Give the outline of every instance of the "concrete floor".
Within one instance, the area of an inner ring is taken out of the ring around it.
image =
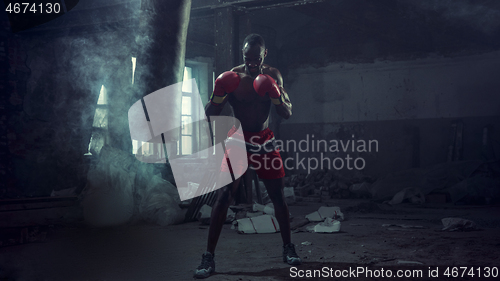
[[[422,206],[403,204],[396,207],[381,207],[366,200],[346,200],[323,203],[300,203],[290,206],[291,215],[298,218],[316,210],[322,205],[340,206],[347,219],[342,222],[341,232],[332,234],[322,234],[300,231],[293,234],[292,238],[304,263],[296,269],[313,274],[313,270],[356,270],[367,269],[374,270],[374,276],[391,269],[393,274],[398,270],[411,270],[402,273],[422,271],[423,277],[413,278],[393,278],[399,280],[483,280],[477,275],[480,266],[484,277],[487,267],[500,267],[500,206],[454,206],[450,205]],[[44,242],[0,247],[0,280],[96,280],[192,280],[193,271],[198,265],[205,249],[208,227],[197,222],[164,227],[148,224],[101,229],[75,225],[55,226],[50,229]],[[281,262],[281,234],[239,234],[228,224],[224,226],[216,253],[216,273],[206,280],[380,280],[385,278],[360,274],[344,278],[327,277],[323,278],[293,278],[297,271]],[[462,232],[443,232],[441,221],[443,217],[459,217],[473,220],[482,228],[478,231]],[[476,271],[475,275],[447,279],[442,275],[448,266],[466,266]],[[429,278],[429,269],[439,269],[440,278]],[[396,226],[382,226],[385,224],[421,226],[423,228],[404,228]],[[413,261],[423,265],[400,265],[401,261]],[[312,245],[301,245],[308,240]],[[491,277],[484,280],[495,280]]]

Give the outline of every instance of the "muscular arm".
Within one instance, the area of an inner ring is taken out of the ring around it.
[[[210,102],[209,101],[205,107],[205,113],[207,117],[220,115],[222,111],[227,100],[223,102],[225,103],[216,106],[214,105]]]
[[[291,103],[288,95],[283,87],[283,79],[280,72],[276,69],[272,69],[272,70],[275,75],[277,84],[278,84],[281,94],[283,97],[283,104],[276,106],[276,113],[285,119],[288,119],[292,114],[292,105]]]

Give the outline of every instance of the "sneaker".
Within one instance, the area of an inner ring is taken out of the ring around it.
[[[214,255],[209,252],[205,252],[202,256],[202,260],[201,265],[197,267],[195,271],[194,278],[198,278],[200,279],[209,277],[215,270],[215,268]]]
[[[298,256],[295,250],[294,244],[290,243],[283,246],[283,260],[284,262],[289,264],[290,265],[300,265],[302,262],[301,258]]]

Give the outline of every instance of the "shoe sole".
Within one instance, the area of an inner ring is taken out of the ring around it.
[[[298,265],[302,264],[302,262],[300,258],[290,258],[284,257],[283,259],[283,263],[284,262],[290,265]]]
[[[214,273],[215,269],[214,268],[210,268],[210,270],[203,272],[205,273],[195,272],[194,277],[194,278],[198,279],[202,279],[207,278]]]

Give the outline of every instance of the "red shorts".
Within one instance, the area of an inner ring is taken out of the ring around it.
[[[268,128],[267,128],[259,132],[243,132],[245,141],[247,145],[247,163],[236,161],[236,163],[230,162],[230,164],[234,174],[243,174],[248,163],[248,167],[254,169],[260,179],[277,179],[285,176],[282,159],[279,153],[279,149],[277,148],[262,147],[265,144],[269,144],[274,138],[273,132]],[[221,167],[221,172],[229,172],[228,166],[226,161],[223,161]],[[238,130],[234,127],[228,132],[228,137],[232,137]],[[228,160],[227,153],[234,148],[226,147],[226,160]],[[259,147],[266,150],[260,150],[265,153],[256,153]]]

